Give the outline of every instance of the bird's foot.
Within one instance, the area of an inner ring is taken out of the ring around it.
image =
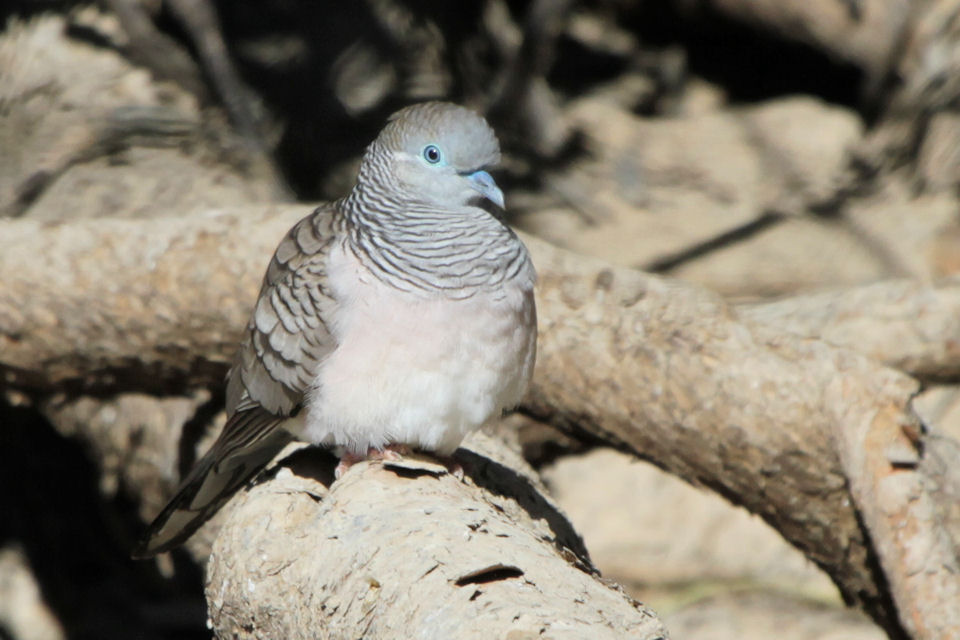
[[[368,449],[367,455],[368,459],[387,461],[397,461],[411,454],[411,448],[403,444],[390,444],[380,449],[372,448]]]
[[[441,456],[437,455],[436,458],[439,463],[443,465],[452,476],[462,481],[464,477],[464,467],[452,456]]]
[[[381,449],[370,447],[364,455],[346,451],[341,455],[340,460],[335,470],[335,478],[339,479],[356,463],[368,460],[376,460],[384,462],[395,462],[400,461],[405,457],[411,456],[412,451],[409,446],[402,444],[390,444]],[[463,466],[452,456],[440,456],[434,454],[434,458],[453,476],[459,480],[463,480],[465,474]]]
[[[410,456],[411,450],[409,446],[401,444],[391,444],[379,449],[372,447],[368,449],[365,455],[362,455],[348,451],[343,453],[335,470],[335,478],[338,479],[351,467],[356,463],[367,460],[394,461],[399,461],[405,456]]]
[[[355,464],[364,460],[366,457],[349,451],[344,451],[340,457],[339,462],[334,471],[335,479],[339,479]]]

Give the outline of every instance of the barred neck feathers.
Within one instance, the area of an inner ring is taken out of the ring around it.
[[[354,254],[380,280],[399,290],[441,295],[452,299],[472,297],[477,291],[493,289],[520,275],[530,268],[528,255],[524,246],[510,229],[482,208],[470,205],[443,208],[391,190],[377,188],[378,183],[360,180],[350,195],[341,202],[341,209],[347,222],[347,241]]]
[[[356,187],[339,205],[347,223],[347,240],[352,251],[378,278],[399,290],[466,299],[481,290],[495,288],[515,277],[533,274],[526,249],[510,229],[477,204],[478,199],[487,199],[502,208],[503,195],[484,168],[499,162],[499,146],[493,132],[483,118],[465,108],[447,103],[431,102],[408,107],[395,114],[364,155]]]

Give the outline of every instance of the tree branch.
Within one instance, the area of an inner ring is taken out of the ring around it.
[[[527,404],[539,418],[620,446],[693,483],[707,486],[764,518],[833,578],[847,601],[863,608],[892,635],[947,639],[960,631],[960,615],[933,613],[950,610],[959,588],[957,549],[931,516],[938,510],[931,488],[945,478],[932,479],[916,467],[922,455],[916,448],[921,426],[909,403],[919,387],[914,381],[862,355],[765,325],[740,321],[731,307],[709,292],[538,246],[536,260],[542,276],[538,306],[542,317],[538,370]],[[918,559],[913,544],[925,549]]]
[[[291,638],[339,637],[388,638],[499,638],[568,637],[662,639],[667,634],[656,616],[614,588],[599,581],[584,564],[570,561],[582,552],[582,544],[561,514],[543,497],[542,490],[520,458],[510,455],[502,443],[482,437],[472,438],[469,446],[485,455],[459,451],[468,473],[462,483],[435,463],[411,460],[400,463],[363,463],[333,484],[333,460],[320,464],[314,450],[302,450],[286,459],[276,477],[244,494],[229,513],[215,542],[208,566],[207,594],[212,624],[218,638]]]
[[[236,347],[272,249],[291,225],[310,210],[303,206],[266,206],[173,220],[154,219],[145,221],[110,219],[49,225],[26,220],[4,224],[0,233],[0,365],[8,385],[49,390],[67,388],[175,391],[177,387],[220,385]]]
[[[922,285],[913,280],[895,280],[828,292],[795,296],[774,302],[737,305],[736,310],[744,320],[765,324],[809,338],[818,338],[835,345],[850,348],[924,380],[957,380],[960,376],[960,279],[950,278],[932,285]]]

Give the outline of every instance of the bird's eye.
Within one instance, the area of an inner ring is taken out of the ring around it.
[[[431,164],[436,164],[440,162],[442,155],[440,149],[436,145],[430,144],[425,147],[423,151],[423,156],[426,161]]]

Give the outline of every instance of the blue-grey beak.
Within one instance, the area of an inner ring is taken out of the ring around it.
[[[482,170],[478,170],[466,176],[470,182],[472,187],[484,197],[494,203],[501,209],[505,209],[504,195],[490,174]]]

